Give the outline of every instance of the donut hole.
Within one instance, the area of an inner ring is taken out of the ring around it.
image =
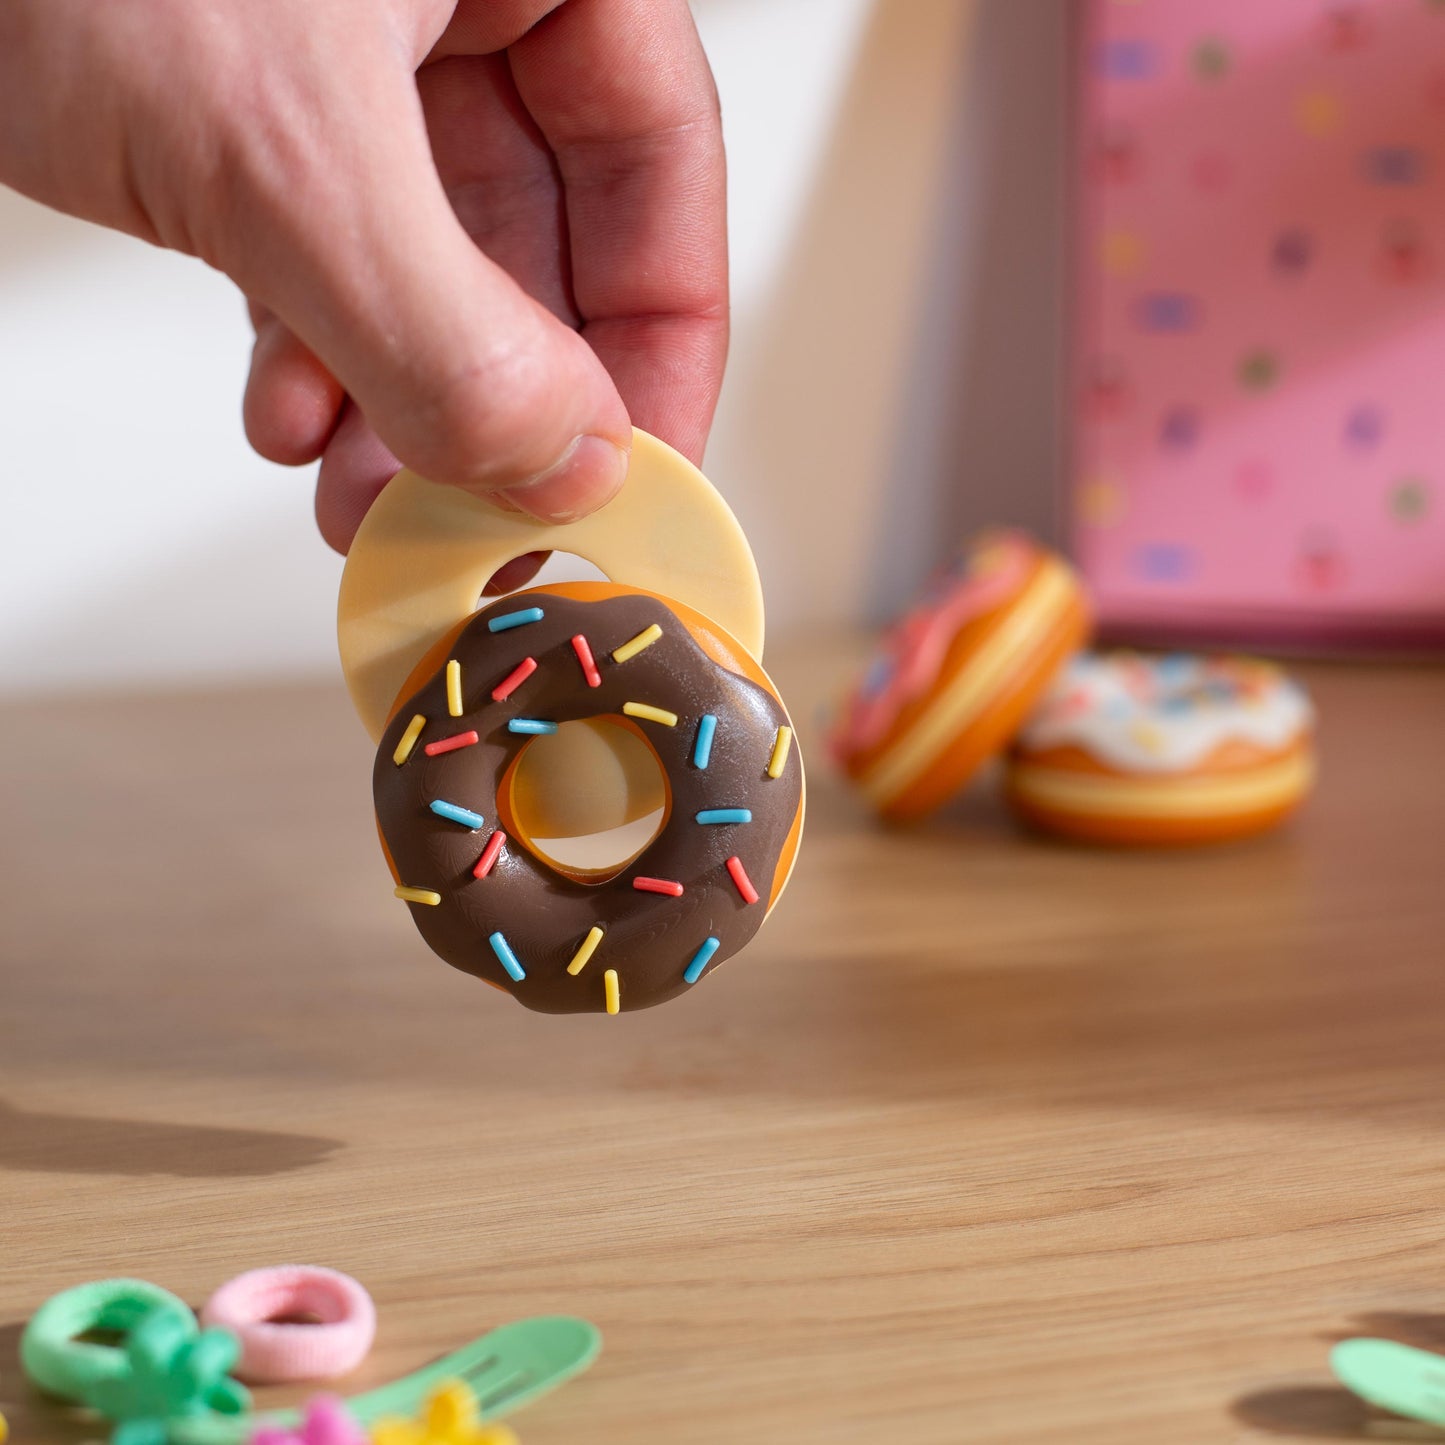
[[[650,846],[666,825],[671,801],[664,767],[647,739],[631,721],[617,716],[562,722],[556,733],[532,738],[513,762],[499,789],[498,812],[507,835],[556,872],[581,883],[605,883],[618,875]]]
[[[488,606],[499,597],[527,588],[565,582],[592,581],[607,582],[611,580],[599,567],[577,554],[562,551],[540,552],[527,553],[511,559],[496,570],[486,584],[477,604],[478,608]]]

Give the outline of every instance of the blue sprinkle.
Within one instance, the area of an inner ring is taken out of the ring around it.
[[[558,723],[543,720],[522,718],[514,718],[508,721],[508,730],[514,734],[550,735],[558,732]]]
[[[443,800],[434,800],[429,805],[432,812],[444,818],[462,825],[473,831],[479,830],[485,823],[484,817],[480,814]]]
[[[750,808],[719,808],[699,811],[696,815],[696,821],[703,825],[749,823],[753,820]]]
[[[530,607],[489,619],[487,624],[490,632],[496,633],[543,620],[544,612],[541,607]]]
[[[523,981],[527,975],[504,936],[499,930],[489,935],[489,942],[496,956],[509,976],[515,981]]]
[[[698,949],[684,972],[684,981],[689,984],[694,984],[701,975],[709,962],[720,947],[720,939],[710,935]]]
[[[699,722],[693,754],[694,767],[705,770],[709,764],[713,740],[718,720],[715,715],[704,714]]]

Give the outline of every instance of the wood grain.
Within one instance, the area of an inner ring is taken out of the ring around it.
[[[379,1300],[381,1336],[357,1388],[406,1370],[509,1317],[575,1311],[599,1323],[608,1343],[595,1371],[518,1417],[527,1445],[1095,1443],[1113,1445],[1363,1437],[1374,1425],[1327,1381],[1326,1345],[1345,1332],[1379,1332],[1445,1348],[1445,872],[1444,672],[1338,666],[1309,672],[1324,714],[1324,788],[1297,828],[1250,845],[1189,854],[1106,854],[1049,844],[1018,834],[984,785],[947,817],[912,835],[880,833],[813,754],[810,829],[791,891],[750,952],[689,998],[635,1017],[533,1017],[430,957],[395,900],[370,827],[367,743],[338,689],[47,701],[0,711],[0,1403],[21,1443],[93,1436],[27,1394],[14,1358],[20,1324],[52,1290],[109,1273],[137,1273],[198,1301],[230,1274],[261,1263],[314,1259],[356,1273]],[[806,722],[851,659],[847,643],[823,640],[769,657],[797,717]]]

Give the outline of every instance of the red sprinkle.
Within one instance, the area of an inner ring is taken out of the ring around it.
[[[504,701],[524,681],[536,670],[538,665],[535,659],[529,656],[524,659],[507,677],[492,690],[491,696],[494,701]]]
[[[663,894],[675,897],[683,896],[684,886],[681,882],[642,876],[638,876],[633,879],[633,888],[640,891]]]
[[[579,634],[572,637],[571,642],[589,686],[594,688],[600,686],[602,680],[589,644],[584,635]]]
[[[480,879],[485,878],[491,870],[507,841],[507,835],[502,830],[497,830],[490,837],[482,853],[473,869],[473,877]]]
[[[445,738],[426,745],[423,751],[428,756],[436,756],[477,744],[479,740],[478,732],[472,730]]]
[[[726,868],[745,904],[750,905],[759,901],[759,895],[752,883],[739,857],[733,856],[726,861]]]

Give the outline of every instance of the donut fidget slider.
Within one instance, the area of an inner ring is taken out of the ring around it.
[[[378,744],[372,784],[379,835],[395,884],[425,942],[447,963],[511,993],[528,1008],[553,1013],[633,1011],[683,994],[750,941],[785,888],[797,852],[804,812],[804,777],[789,715],[762,665],[763,607],[756,567],[742,529],[699,470],[657,439],[636,431],[628,476],[618,496],[599,512],[573,523],[549,527],[403,471],[387,486],[364,520],[342,574],[338,638],[348,687],[362,721]],[[476,610],[488,579],[515,556],[550,548],[581,555],[617,581],[540,585]],[[628,838],[629,857],[580,858],[557,840],[592,841],[607,833]]]

